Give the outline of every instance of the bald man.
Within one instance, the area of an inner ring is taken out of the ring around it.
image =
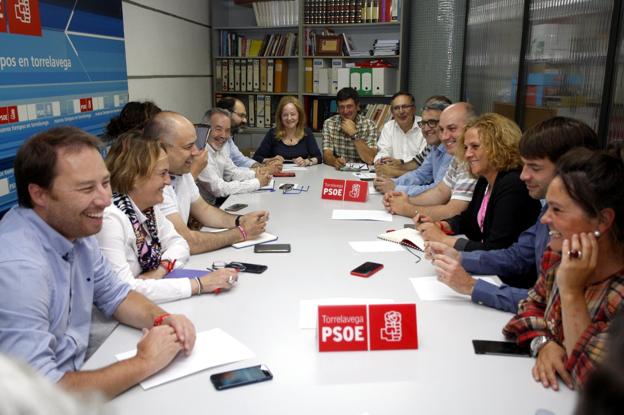
[[[476,181],[469,173],[466,166],[454,157],[449,166],[443,180],[434,187],[419,195],[408,197],[405,193],[393,191],[385,194],[383,203],[387,210],[391,213],[414,218],[418,214],[429,217],[433,220],[440,220],[455,216],[466,209],[472,197]],[[457,147],[457,141],[463,133],[466,126],[476,115],[471,105],[465,102],[459,102],[447,107],[440,115],[439,125],[440,131],[440,139],[449,154],[454,155]]]
[[[221,248],[247,239],[251,239],[264,232],[268,218],[268,211],[257,211],[242,215],[233,215],[223,211],[209,204],[200,196],[198,188],[190,172],[194,159],[200,152],[195,144],[196,134],[193,124],[182,115],[174,112],[165,111],[156,115],[146,126],[144,132],[145,137],[159,140],[167,151],[172,182],[164,190],[164,200],[159,208],[173,224],[177,232],[185,238],[190,247],[191,254],[203,253]],[[190,214],[204,226],[216,228],[228,228],[227,231],[212,233],[190,230],[187,225]]]

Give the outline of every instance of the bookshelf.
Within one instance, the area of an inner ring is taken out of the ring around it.
[[[385,115],[382,104],[387,105],[395,92],[406,87],[407,42],[406,21],[410,2],[405,0],[300,0],[284,1],[216,0],[211,2],[212,22],[213,102],[226,95],[236,96],[244,102],[250,115],[250,127],[244,131],[254,137],[242,146],[254,147],[270,127],[274,125],[274,112],[281,96],[296,95],[306,108],[308,125],[316,131],[321,130],[324,119],[335,113],[335,97],[337,90],[345,86],[357,87],[356,79],[359,74],[359,89],[362,112]],[[338,49],[317,51],[317,37],[329,36],[329,45],[335,47],[331,37],[341,39]],[[372,60],[382,60],[389,68],[350,68]],[[258,25],[256,17],[261,6],[266,14],[257,17],[265,26]],[[376,41],[381,48],[374,54],[370,53]],[[379,88],[373,91],[373,75]],[[242,86],[243,77],[253,80]],[[282,16],[284,10],[288,10],[291,16]],[[362,51],[362,55],[354,55],[352,51]],[[281,67],[279,74],[277,70],[278,61]],[[235,80],[229,79],[232,72]],[[258,106],[260,100],[263,111]]]

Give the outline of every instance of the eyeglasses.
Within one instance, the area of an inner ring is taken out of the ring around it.
[[[228,263],[224,261],[214,261],[212,265],[212,269],[215,270],[226,268],[234,268],[238,270],[240,272],[245,272],[246,268],[242,263],[238,262],[230,262]]]
[[[430,128],[434,128],[438,126],[439,122],[439,120],[431,119],[427,120],[423,120],[416,122],[420,129],[421,128],[425,125],[426,125]]]
[[[233,111],[232,113],[237,115],[241,118],[247,119],[247,113],[241,113]]]
[[[414,107],[414,104],[403,104],[405,105],[400,105],[392,106],[391,109],[394,112],[398,112],[402,110],[406,110],[406,111]]]

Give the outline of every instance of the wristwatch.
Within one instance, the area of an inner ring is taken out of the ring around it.
[[[543,346],[551,340],[546,336],[541,335],[543,336],[538,336],[532,339],[531,343],[530,344],[530,349],[531,355],[532,357],[536,357]]]

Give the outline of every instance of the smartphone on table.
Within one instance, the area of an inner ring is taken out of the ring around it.
[[[382,269],[383,269],[383,265],[378,263],[372,262],[366,262],[351,271],[351,275],[363,277],[367,278],[371,276]]]
[[[530,350],[528,346],[524,347],[518,345],[514,342],[479,340],[472,340],[474,350],[476,354],[492,354],[496,355],[519,356],[523,356],[530,357]]]
[[[249,206],[246,204],[240,203],[236,203],[225,208],[224,210],[228,212],[235,212],[245,208]]]
[[[254,246],[254,253],[286,253],[291,252],[291,248],[290,244],[268,244],[258,244]]]
[[[218,390],[223,390],[240,386],[266,381],[270,380],[274,377],[266,365],[259,365],[250,367],[224,372],[214,374],[209,377],[214,386]]]
[[[226,268],[234,268],[238,269],[242,272],[257,274],[261,274],[269,268],[265,265],[247,263],[241,262],[233,262],[226,264]]]

